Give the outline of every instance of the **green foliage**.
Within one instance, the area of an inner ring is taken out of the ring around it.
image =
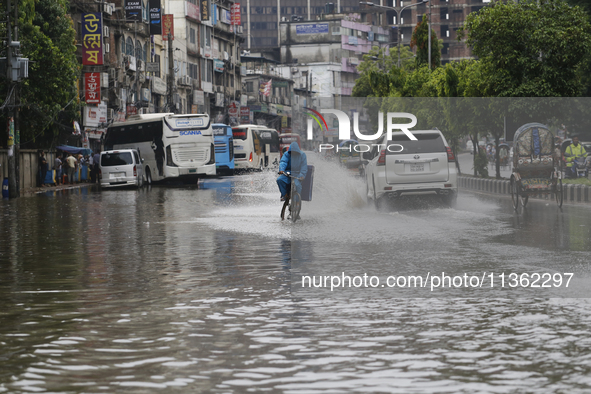
[[[576,96],[580,93],[581,85],[579,70],[591,48],[591,26],[584,11],[577,7],[571,7],[561,0],[549,0],[541,2],[534,0],[525,0],[517,2],[511,0],[506,3],[498,1],[467,17],[461,36],[467,36],[467,43],[483,64],[484,95],[506,97],[529,97]]]
[[[412,49],[417,48],[417,52],[415,60],[418,68],[428,63],[428,56],[429,52],[428,45],[428,32],[429,28],[427,19],[424,18],[422,21],[417,24],[413,32],[410,45]],[[442,41],[438,40],[435,30],[431,29],[431,64],[433,69],[439,66],[441,61],[441,57]]]
[[[71,18],[67,15],[69,4],[64,0],[20,0],[19,5],[19,39],[21,43],[21,56],[29,59],[29,77],[19,83],[20,115],[20,124],[21,142],[27,147],[37,146],[44,147],[53,144],[60,135],[72,134],[70,127],[72,120],[79,118],[79,105],[77,84],[80,73],[80,67],[76,59],[75,32]],[[6,100],[6,84],[0,90],[0,99]],[[67,125],[62,128],[57,124]]]
[[[480,176],[484,177],[488,177],[488,161],[486,155],[486,154],[483,150],[479,150],[479,154],[475,155],[474,162],[474,166],[475,170]]]

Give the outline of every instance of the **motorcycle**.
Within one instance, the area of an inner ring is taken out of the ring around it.
[[[572,171],[571,175],[576,178],[587,178],[588,174],[588,171],[587,162],[586,158],[580,157],[578,157],[574,160],[572,168],[571,166]]]

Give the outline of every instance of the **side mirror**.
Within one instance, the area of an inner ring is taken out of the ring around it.
[[[371,152],[363,152],[363,156],[362,154],[363,159],[370,160],[373,158]]]
[[[141,158],[141,163],[144,163],[145,159],[144,161],[144,158]]]

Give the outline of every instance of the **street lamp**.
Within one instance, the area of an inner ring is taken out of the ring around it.
[[[400,40],[401,42],[400,33],[402,25],[401,20],[401,14],[405,9],[426,3],[431,0],[423,0],[418,3],[412,4],[402,7],[393,7],[378,5],[372,2],[368,2],[362,1],[358,4],[385,10],[391,10],[396,12],[397,21],[398,26],[397,31],[397,37],[398,61],[397,65],[400,69]],[[430,25],[429,27],[429,39],[430,37]]]

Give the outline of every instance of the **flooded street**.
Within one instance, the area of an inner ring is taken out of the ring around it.
[[[273,172],[204,180],[198,187],[154,187],[137,190],[100,190],[93,188],[59,191],[0,203],[0,392],[110,393],[115,392],[308,392],[479,393],[586,393],[591,391],[591,253],[591,205],[566,205],[560,210],[553,201],[531,200],[523,213],[515,214],[509,197],[461,192],[457,209],[446,208],[436,200],[402,201],[391,210],[378,211],[364,199],[365,185],[333,164],[309,156],[316,168],[313,201],[302,203],[302,220],[295,223],[279,220],[281,205]],[[302,277],[359,276],[378,277],[380,285],[337,287],[302,286]],[[484,285],[433,287],[433,275],[484,277]],[[388,277],[426,276],[425,287],[383,286]],[[534,272],[549,286],[531,287]],[[527,284],[520,275],[512,287],[511,274],[528,274]]]

